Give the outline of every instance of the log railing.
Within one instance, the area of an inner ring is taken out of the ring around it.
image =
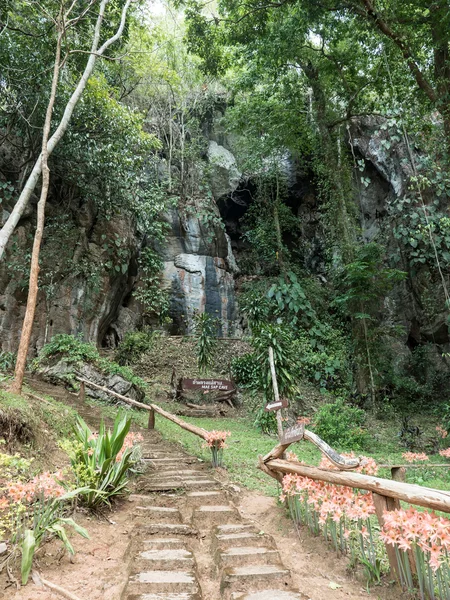
[[[105,387],[80,377],[76,377],[80,383],[80,398],[84,400],[85,394],[85,385],[108,394],[132,406],[145,410],[149,412],[148,429],[155,429],[155,413],[157,413],[168,420],[173,422],[182,428],[205,440],[207,439],[208,432],[204,429],[190,423],[188,423],[166,411],[157,405],[155,404],[145,404],[118,393]]]
[[[418,485],[366,475],[348,471],[363,464],[363,459],[347,459],[336,452],[313,433],[305,430],[302,438],[312,441],[340,470],[328,470],[282,459],[283,454],[290,444],[279,444],[265,456],[259,456],[258,468],[281,483],[285,474],[295,474],[315,480],[365,490],[372,492],[377,517],[382,528],[385,512],[400,509],[400,501],[430,509],[450,513],[450,492],[428,488]],[[397,574],[399,569],[395,552],[393,546],[385,545],[392,572]],[[349,466],[352,460],[354,465]]]

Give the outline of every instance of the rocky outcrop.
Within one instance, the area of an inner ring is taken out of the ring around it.
[[[235,335],[237,331],[237,308],[235,298],[233,273],[237,268],[231,249],[228,237],[221,225],[218,217],[215,224],[205,223],[198,217],[192,214],[182,218],[177,210],[166,216],[171,226],[171,230],[161,251],[164,261],[164,279],[166,287],[170,290],[170,316],[172,320],[171,331],[175,333],[183,333],[192,331],[193,317],[196,312],[207,312],[212,316],[220,320],[219,334],[224,336]]]
[[[143,307],[133,298],[133,291],[140,281],[138,259],[143,243],[152,243],[128,216],[118,214],[110,219],[102,218],[92,203],[52,196],[48,201],[46,232],[41,257],[40,289],[29,354],[34,355],[55,334],[68,332],[100,345],[115,347],[127,332],[140,326],[143,320]],[[181,210],[173,209],[166,216],[169,229],[166,240],[158,249],[164,261],[163,283],[170,292],[170,332],[175,333],[191,332],[193,313],[206,311],[220,320],[220,335],[236,335],[237,312],[233,276],[238,270],[229,239],[224,230],[216,204],[213,200],[208,205]],[[13,351],[17,350],[25,310],[29,259],[35,220],[36,198],[19,224],[8,250],[7,260],[0,264],[0,350]],[[228,194],[236,188],[241,178],[233,154],[215,142],[211,142],[209,155],[211,163],[212,185],[217,195]],[[8,209],[3,207],[3,218],[8,218]]]
[[[382,117],[362,117],[351,120],[350,139],[353,146],[353,152],[363,160],[358,176],[361,178],[356,191],[359,203],[361,226],[364,238],[368,241],[373,240],[380,230],[383,218],[387,215],[389,204],[397,198],[401,198],[406,193],[409,181],[413,173],[402,131],[393,130]]]
[[[208,159],[211,170],[210,177],[212,191],[215,198],[218,199],[235,191],[239,185],[242,175],[238,169],[234,155],[227,149],[223,146],[219,145],[216,141],[210,141],[208,149]]]
[[[389,255],[398,252],[398,246],[392,236],[391,211],[395,203],[411,193],[409,187],[413,171],[410,152],[415,163],[420,164],[420,152],[411,142],[409,150],[402,131],[381,117],[363,117],[353,119],[350,129],[350,138],[356,158],[360,159],[362,184],[357,186],[355,197],[359,207],[362,234],[366,241],[379,240],[385,243]],[[391,265],[409,272],[409,276],[405,281],[397,286],[385,301],[383,320],[387,323],[403,326],[404,333],[398,335],[407,348],[412,349],[421,344],[430,343],[446,348],[450,342],[447,311],[441,309],[437,314],[426,306],[444,307],[445,300],[439,279],[433,284],[429,266],[418,267],[412,272],[406,260],[402,258],[401,262]],[[442,356],[433,362],[438,366],[442,361]],[[393,354],[397,353],[397,349],[393,349]],[[422,293],[427,301],[422,300]],[[431,189],[428,195],[433,193]]]
[[[117,393],[128,397],[138,401],[143,401],[145,397],[144,391],[138,388],[130,382],[117,374],[105,374],[94,366],[88,363],[74,364],[69,364],[66,360],[62,359],[51,364],[39,367],[37,372],[42,379],[54,384],[73,385],[77,383],[76,376],[83,378],[100,386],[105,387]],[[96,389],[86,386],[86,394],[94,398],[103,400],[107,402],[111,402],[111,395]]]
[[[35,353],[57,333],[71,333],[100,345],[112,323],[116,319],[122,305],[132,289],[137,276],[136,259],[139,248],[139,242],[131,221],[123,217],[115,217],[110,220],[100,219],[92,206],[65,207],[64,213],[57,204],[49,204],[49,228],[42,249],[40,288],[31,343],[31,354]],[[25,308],[27,293],[27,270],[34,220],[32,216],[21,221],[8,252],[6,261],[0,264],[0,350],[13,351],[17,350]],[[119,271],[115,267],[119,258],[104,240],[120,240],[121,261]]]

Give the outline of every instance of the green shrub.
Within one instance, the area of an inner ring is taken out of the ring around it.
[[[336,329],[326,324],[322,326],[323,337],[320,345],[310,333],[303,330],[298,331],[293,343],[298,366],[302,376],[325,390],[351,389],[352,373],[349,358],[348,340]]]
[[[255,427],[261,430],[262,433],[271,434],[277,433],[277,428],[276,413],[272,411],[270,412],[266,412],[264,407],[260,407],[256,413],[256,417],[254,423]]]
[[[66,334],[58,334],[53,337],[50,342],[44,345],[40,352],[37,360],[41,363],[45,362],[54,357],[63,355],[67,363],[96,362],[100,357],[96,348],[93,344],[85,342],[74,336]]]
[[[46,364],[54,358],[63,357],[66,362],[75,366],[85,362],[90,363],[94,365],[105,374],[110,375],[119,375],[134,385],[142,390],[146,390],[146,385],[145,381],[135,375],[131,368],[117,364],[117,363],[101,357],[93,344],[84,342],[77,337],[66,334],[58,334],[52,338],[50,342],[43,346],[37,358],[33,361],[32,368],[36,369],[42,364]]]
[[[137,332],[128,332],[122,341],[119,345],[115,354],[115,360],[121,366],[133,364],[140,359],[141,355],[150,350],[153,346],[153,336],[147,332],[141,331]]]
[[[207,371],[214,357],[217,345],[217,339],[219,323],[219,320],[213,317],[204,311],[203,313],[196,313],[194,316],[194,325],[196,341],[195,349],[197,356],[197,362],[199,371]]]
[[[347,405],[342,398],[338,398],[334,403],[322,405],[316,414],[314,430],[322,439],[332,446],[347,450],[359,450],[364,448],[367,444],[369,440],[368,432],[363,427],[366,420],[366,413],[361,409]]]
[[[260,370],[260,366],[254,353],[248,353],[238,357],[233,357],[231,364],[231,370],[234,380],[242,387],[252,389],[258,389],[261,383]]]
[[[271,324],[262,324],[255,328],[251,342],[257,362],[259,366],[260,376],[260,384],[265,396],[266,403],[273,400],[273,393],[272,378],[269,360],[269,348],[272,347],[278,385],[280,396],[290,398],[294,397],[298,392],[296,381],[298,378],[298,372],[296,368],[296,358],[293,351],[293,336],[289,328],[280,323],[275,323]]]
[[[42,492],[39,497],[29,504],[21,505],[23,511],[19,513],[21,522],[19,526],[16,541],[20,541],[22,555],[21,566],[22,585],[26,585],[32,566],[35,554],[44,541],[54,537],[59,538],[66,550],[73,555],[75,551],[68,537],[66,529],[69,527],[84,538],[89,538],[88,532],[71,518],[63,516],[67,511],[67,504],[75,498],[82,490],[72,490],[56,498],[48,497]]]
[[[12,372],[15,364],[16,358],[15,354],[11,352],[0,351],[0,372],[6,373],[7,372]]]
[[[74,430],[76,441],[62,444],[63,448],[68,452],[77,483],[82,488],[81,499],[89,508],[95,508],[104,503],[110,504],[111,498],[125,494],[130,472],[135,469],[141,458],[140,448],[134,444],[143,438],[138,434],[129,433],[131,418],[117,414],[112,432],[106,430],[103,421],[100,427],[99,433],[95,434],[80,416]]]

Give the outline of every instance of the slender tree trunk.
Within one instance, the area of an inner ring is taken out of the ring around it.
[[[287,279],[286,266],[284,260],[282,233],[279,217],[279,204],[280,200],[279,185],[279,178],[277,173],[276,178],[276,195],[275,200],[273,206],[273,214],[277,244],[277,258],[281,274],[287,283]]]
[[[368,371],[369,371],[370,387],[371,398],[372,406],[375,406],[376,398],[376,391],[372,363],[371,355],[368,337],[368,333],[367,324],[365,319],[363,319],[363,327],[365,342],[367,359]]]
[[[33,245],[27,303],[15,369],[15,377],[11,387],[13,393],[21,393],[35,313],[38,290],[39,262],[40,249],[43,235],[45,220],[45,207],[50,181],[50,172],[48,166],[51,144],[53,149],[66,130],[73,110],[85,87],[88,79],[94,67],[97,55],[102,55],[107,48],[122,35],[127,13],[131,0],[127,0],[122,12],[120,25],[114,36],[108,39],[97,52],[102,22],[106,5],[109,0],[102,0],[98,15],[90,57],[82,77],[66,108],[65,114],[53,136],[49,140],[52,114],[55,101],[60,69],[61,43],[65,33],[62,13],[59,14],[57,23],[58,35],[50,99],[47,109],[42,141],[42,148],[39,160],[42,176],[42,186],[37,213],[37,225]],[[0,244],[0,258],[2,255],[2,248]],[[6,245],[7,239],[3,247],[3,252]],[[59,138],[55,137],[59,133]]]
[[[172,118],[173,120],[172,111],[172,105],[169,97],[169,147],[168,170],[168,176],[169,186],[168,191],[171,192],[172,190],[172,172],[171,174],[172,166],[173,141],[173,131]]]
[[[269,347],[269,361],[271,373],[273,389],[275,402],[278,402],[280,400],[277,380],[274,359],[273,347]],[[278,436],[280,443],[283,435],[282,415],[281,410],[276,411],[277,431]]]
[[[11,389],[12,393],[21,394],[27,357],[31,336],[35,313],[38,291],[39,261],[40,249],[43,235],[45,219],[45,208],[50,182],[50,171],[48,165],[48,143],[51,126],[52,115],[55,101],[60,71],[61,47],[64,31],[61,10],[57,20],[57,42],[50,98],[47,108],[43,131],[41,155],[42,185],[40,197],[37,209],[37,224],[35,233],[31,260],[29,284],[27,303],[15,368],[15,377]]]
[[[103,55],[107,48],[121,37],[125,25],[127,12],[132,0],[127,0],[122,10],[121,21],[116,33],[98,48],[102,23],[106,7],[110,0],[102,0],[99,8],[90,55],[83,73],[76,87],[65,108],[63,116],[57,128],[48,141],[47,150],[49,157],[67,130],[75,107],[81,96],[93,71],[97,57]],[[0,232],[0,260],[2,260],[7,244],[19,221],[37,184],[42,172],[42,152],[34,165],[31,173],[8,219]]]

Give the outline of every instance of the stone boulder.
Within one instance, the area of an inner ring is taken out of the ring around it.
[[[104,373],[97,367],[88,363],[84,363],[77,365],[70,363],[63,359],[61,359],[48,365],[40,366],[36,372],[45,380],[54,384],[68,384],[73,385],[77,382],[76,376],[86,379],[96,384],[109,389],[115,392],[141,402],[145,399],[145,393],[139,388],[124,378],[117,374],[108,374]],[[116,399],[104,392],[86,386],[86,395],[94,398],[116,403]]]
[[[214,197],[217,199],[233,192],[238,188],[242,175],[237,167],[236,160],[233,154],[223,146],[219,145],[216,141],[210,141],[207,154],[211,170],[210,180]]]

